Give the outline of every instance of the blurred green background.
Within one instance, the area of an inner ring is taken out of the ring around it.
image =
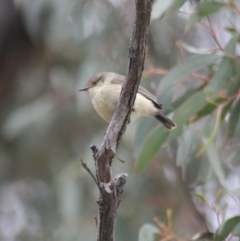
[[[56,240],[60,241],[77,240],[95,240],[98,190],[92,179],[81,166],[81,158],[94,173],[94,164],[89,147],[92,143],[99,146],[103,138],[107,125],[96,113],[87,94],[78,92],[92,76],[101,71],[111,71],[126,75],[128,66],[128,50],[135,13],[134,1],[120,0],[73,0],[69,1],[51,0],[0,0],[0,124],[1,128],[0,153],[0,241]],[[148,223],[158,226],[152,218],[156,217],[171,228],[181,238],[188,239],[197,232],[209,230],[214,233],[224,219],[240,214],[239,203],[240,183],[239,171],[240,141],[239,108],[240,104],[238,100],[240,76],[239,45],[239,13],[240,6],[238,1],[222,1],[222,5],[216,4],[204,6],[198,1],[154,1],[145,68],[141,85],[157,96],[165,112],[178,124],[178,128],[170,134],[163,129],[157,121],[143,118],[137,123],[129,125],[117,152],[118,157],[126,161],[124,165],[114,158],[113,173],[128,172],[128,177],[118,214],[116,233],[117,240],[137,240],[139,230],[143,224]],[[215,30],[217,38],[210,30]]]

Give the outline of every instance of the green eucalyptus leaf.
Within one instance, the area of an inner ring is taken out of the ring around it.
[[[154,239],[154,235],[157,233],[159,233],[159,229],[155,226],[150,224],[144,224],[141,228],[139,232],[138,241],[152,241],[156,240]]]
[[[229,235],[232,233],[232,234],[237,236],[240,237],[240,216],[236,216],[227,220],[223,223],[222,223],[217,232],[216,239],[217,241],[221,241],[225,239]]]
[[[234,94],[235,92],[236,94],[236,91],[240,89],[240,74],[238,75],[236,74],[229,84],[227,90],[227,95],[230,96]],[[240,66],[238,67],[239,69],[240,71]]]
[[[222,109],[219,109],[221,110],[217,112],[216,118],[213,128],[212,127],[210,132],[209,130],[207,133],[208,138],[204,145],[199,151],[196,155],[197,156],[199,156],[206,151],[206,150],[209,146],[210,145],[215,141],[218,131],[220,123],[221,113]]]
[[[198,23],[200,19],[201,19],[197,13],[193,13],[193,15],[192,13],[186,24],[186,31],[188,31],[194,24]]]
[[[217,236],[213,233],[209,232],[203,232],[195,234],[193,238],[190,240],[195,241],[213,241],[215,240],[215,236]]]
[[[229,190],[225,177],[224,170],[223,170],[221,162],[217,151],[214,143],[211,143],[208,147],[206,151],[207,151],[207,156],[208,154],[209,161],[215,174],[218,179],[219,182],[226,191],[229,192]],[[205,139],[204,144],[206,144],[206,140]]]
[[[198,92],[202,90],[203,87],[201,86],[202,87],[198,87],[193,89],[189,89],[186,91],[185,92],[185,93],[176,100],[174,101],[172,105],[173,107],[173,109],[175,109],[179,107],[188,99],[193,95]]]
[[[194,54],[202,55],[202,54],[206,55],[204,54],[209,53],[209,49],[208,48],[204,48],[199,46],[192,45],[187,42],[181,41],[179,41],[180,46],[184,48],[187,52]]]
[[[222,111],[221,117],[221,121],[225,119],[226,116],[229,112],[234,101],[233,100],[231,101],[225,106],[224,107]]]
[[[176,111],[173,119],[177,125],[177,128],[172,131],[169,137],[170,138],[169,140],[171,141],[175,139],[176,137],[180,135],[184,127],[189,121],[191,117],[192,117],[202,109],[207,103],[206,97],[204,93],[203,92],[199,92],[193,95],[182,104]]]
[[[221,8],[226,7],[226,4],[218,2],[212,1],[210,2],[203,2],[197,5],[195,11],[197,12],[198,16],[202,18],[219,11]]]
[[[176,165],[181,167],[184,169],[189,158],[192,147],[194,140],[194,135],[191,129],[189,128],[183,132],[183,133],[181,137],[181,141],[179,142],[178,151],[177,149],[177,154]]]
[[[207,203],[206,200],[205,196],[204,195],[199,193],[195,193],[195,197],[202,201],[202,202]]]
[[[197,120],[211,113],[215,110],[216,110],[217,106],[209,102],[195,115],[197,116],[195,120]]]
[[[166,13],[166,18],[170,17],[171,15],[179,10],[187,0],[174,0],[171,6]],[[162,2],[164,2],[163,0]]]
[[[191,154],[191,158],[187,166],[186,167],[186,171],[185,176],[187,180],[191,183],[194,183],[194,185],[203,185],[207,183],[212,176],[213,172],[213,171],[208,160],[208,158],[205,154],[201,155],[203,156],[197,157],[193,154],[199,149],[198,145],[196,148],[195,146],[195,142],[193,145],[193,149]]]
[[[145,169],[145,168],[155,155],[159,149],[165,142],[166,141],[169,134],[169,130],[168,130],[162,125],[160,125],[153,129],[145,139],[144,145],[142,147],[139,153],[139,155],[137,155],[137,164],[136,168],[138,172],[139,172]]]
[[[157,19],[161,18],[164,14],[169,8],[172,4],[174,0],[167,0],[161,1],[163,0],[158,0],[153,3],[151,18],[153,21],[153,19]]]
[[[171,111],[172,109],[172,98],[176,85],[179,80],[188,76],[195,71],[198,70],[202,69],[212,64],[217,60],[218,56],[215,54],[208,54],[204,55],[201,55],[191,58],[180,64],[168,72],[168,74],[163,77],[159,86],[158,91],[158,101],[163,104],[164,112],[166,113]]]
[[[216,95],[229,81],[233,73],[234,67],[235,62],[234,59],[229,56],[224,56],[226,57],[223,57],[220,63],[217,71],[215,75],[209,84],[207,85],[206,90],[206,91]],[[229,42],[226,47],[225,50],[226,55],[229,55],[234,56],[238,37],[236,34]]]
[[[215,2],[211,1],[212,2],[205,2],[199,3],[196,7],[194,12],[190,17],[187,23],[186,28],[188,30],[195,24],[201,20],[203,18],[207,16],[217,12],[222,8],[226,6],[227,5],[219,2]]]
[[[236,34],[237,32],[237,30],[235,28],[227,27],[226,26],[225,30],[230,33],[232,34]]]
[[[212,101],[211,103],[209,102],[205,105],[203,109],[202,109],[196,114],[196,118],[193,120],[196,121],[201,118],[205,116],[210,114],[218,108],[218,105],[227,100],[225,99],[227,98],[222,98],[220,97],[218,98],[210,100]],[[222,111],[221,120],[223,120],[228,112],[232,104],[232,101],[231,101],[224,107]]]
[[[230,137],[234,135],[237,125],[239,121],[240,115],[240,99],[238,99],[234,105],[234,106],[230,114],[229,121],[228,120],[228,125],[229,135]]]
[[[134,147],[134,155],[137,159],[138,157],[138,155],[141,149],[143,144],[144,144],[146,140],[145,140],[146,138],[149,134],[159,123],[156,119],[147,117],[141,117],[137,125],[136,132],[135,130]]]

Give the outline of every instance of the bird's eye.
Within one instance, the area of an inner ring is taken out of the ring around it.
[[[94,87],[97,83],[96,80],[95,82],[93,82]]]

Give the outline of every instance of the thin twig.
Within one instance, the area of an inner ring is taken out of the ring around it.
[[[209,16],[207,16],[207,19],[209,24],[210,30],[209,28],[210,32],[210,33],[212,37],[213,38],[220,49],[221,50],[223,51],[223,48],[217,38],[215,30],[213,28],[211,20]]]
[[[154,218],[154,220],[160,228],[160,230],[158,234],[162,236],[164,238],[161,240],[165,240],[166,241],[172,239],[170,240],[183,241],[182,239],[177,236],[171,231],[170,227],[169,227],[160,221],[158,218]]]
[[[98,183],[100,183],[99,180],[97,168],[97,165],[95,156],[98,150],[98,148],[93,144],[91,144],[90,147],[91,151],[92,150],[94,162],[96,171],[96,179]]]
[[[81,163],[83,167],[90,175],[91,176],[101,192],[100,186],[97,180],[91,171],[88,167],[86,163],[82,161],[84,160],[81,159]]]
[[[121,162],[121,163],[125,163],[125,161],[116,156],[117,160]]]

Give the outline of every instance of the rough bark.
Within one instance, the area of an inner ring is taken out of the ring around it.
[[[99,209],[97,220],[98,232],[97,237],[97,241],[114,241],[114,232],[116,221],[116,214],[120,201],[120,196],[123,190],[127,175],[125,174],[119,174],[114,179],[112,178],[111,169],[112,160],[116,151],[120,140],[126,129],[127,124],[129,123],[130,115],[135,99],[144,66],[145,52],[147,43],[148,33],[152,4],[153,0],[136,0],[136,15],[129,51],[129,66],[125,84],[124,84],[116,110],[105,134],[102,144],[98,150],[94,145],[91,147],[96,166],[96,180],[100,193],[100,197],[98,201]]]

